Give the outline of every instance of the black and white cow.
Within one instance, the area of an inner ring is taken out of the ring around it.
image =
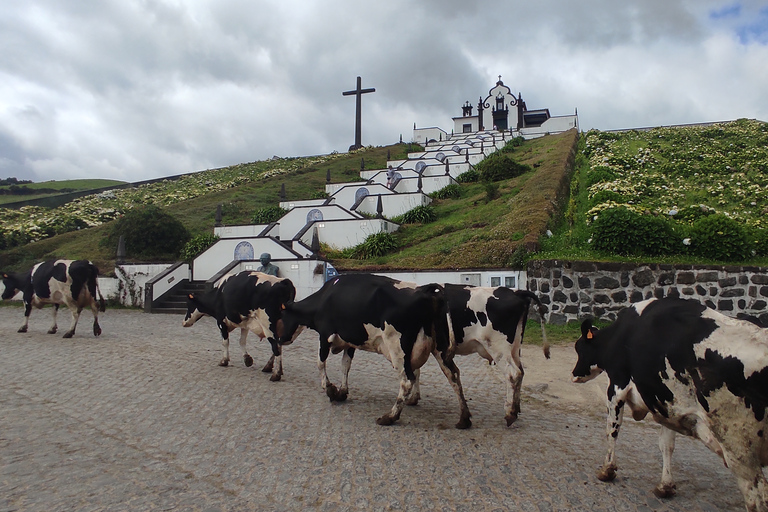
[[[520,412],[521,391],[524,372],[521,360],[521,347],[531,301],[536,303],[540,312],[544,354],[546,358],[550,357],[544,324],[544,317],[540,301],[534,293],[524,290],[514,290],[504,287],[475,287],[447,284],[445,289],[457,344],[456,355],[465,355],[476,353],[487,360],[498,365],[505,378],[507,389],[505,404],[505,417],[508,427],[516,420]]]
[[[443,287],[436,284],[421,286],[371,274],[346,274],[332,278],[319,290],[303,300],[287,305],[283,315],[285,330],[281,342],[290,342],[304,326],[318,332],[320,341],[318,366],[321,374],[321,384],[331,401],[343,401],[347,398],[349,369],[356,349],[380,353],[388,359],[400,377],[399,393],[391,411],[376,420],[379,425],[390,425],[397,421],[417,379],[419,371],[432,353],[459,398],[461,413],[457,428],[468,428],[471,424],[470,415],[461,385],[459,371],[453,360],[455,341],[449,325],[449,314]],[[335,353],[343,351],[343,378],[340,389],[330,382],[326,370],[326,361],[331,350]]]
[[[229,333],[236,328],[240,328],[240,345],[243,352],[244,364],[249,367],[253,364],[253,358],[247,353],[246,340],[249,330],[262,339],[267,337],[272,349],[272,356],[262,371],[272,372],[271,381],[280,381],[282,374],[282,350],[278,340],[281,325],[281,314],[285,304],[295,299],[296,292],[293,284],[288,278],[281,278],[254,271],[245,271],[234,275],[226,276],[210,291],[200,296],[193,294],[188,295],[188,309],[182,325],[188,328],[205,315],[215,319],[221,333],[224,353],[219,365],[228,366],[230,360],[229,351]]]
[[[53,324],[47,333],[52,334],[57,332],[57,314],[60,304],[67,305],[72,315],[72,322],[70,328],[62,337],[70,338],[74,335],[80,314],[85,307],[89,307],[94,315],[93,332],[96,337],[103,333],[98,322],[98,311],[105,312],[105,302],[98,288],[98,268],[88,260],[52,260],[36,264],[30,271],[22,273],[2,273],[5,288],[1,299],[11,299],[20,291],[25,308],[25,322],[17,332],[27,332],[32,307],[41,308],[47,304],[53,304]]]
[[[607,432],[608,450],[604,465],[598,473],[598,478],[605,481],[612,480],[616,475],[615,444],[622,421],[624,404],[629,406],[635,420],[639,420],[651,413],[655,421],[663,425],[659,443],[663,459],[662,479],[654,492],[661,497],[671,496],[675,490],[670,467],[675,432],[695,437],[720,456],[736,477],[748,511],[768,511],[768,484],[761,469],[768,464],[768,425],[765,418],[768,405],[768,331],[748,322],[727,317],[693,300],[667,298],[643,301],[621,311],[614,323],[599,331],[587,319],[582,325],[582,335],[576,343],[578,359],[572,373],[575,382],[584,382],[605,371],[609,377]]]

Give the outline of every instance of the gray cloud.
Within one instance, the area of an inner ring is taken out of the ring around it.
[[[268,158],[344,151],[353,142],[354,99],[340,94],[354,87],[357,75],[377,92],[363,97],[363,143],[381,145],[410,139],[412,125],[450,127],[465,100],[474,103],[501,77],[515,92],[520,91],[530,108],[549,108],[553,115],[569,114],[578,107],[582,129],[608,129],[752,117],[768,120],[768,102],[762,93],[768,85],[768,72],[762,70],[768,57],[764,24],[768,14],[760,1],[654,0],[631,4],[606,0],[520,2],[443,0],[374,2],[298,0],[291,2],[230,0],[177,2],[166,0],[83,2],[32,0],[0,5],[0,140],[0,175],[37,180],[94,177],[138,180]]]

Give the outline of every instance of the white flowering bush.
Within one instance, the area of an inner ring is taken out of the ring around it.
[[[683,252],[706,258],[731,261],[744,260],[753,255],[764,256],[768,213],[768,123],[743,119],[735,122],[696,126],[676,127],[612,133],[592,130],[585,135],[584,152],[590,163],[585,183],[587,189],[586,222],[590,224],[592,247],[620,254],[656,254],[665,244],[655,244],[654,251],[642,250],[644,243],[640,240],[632,240],[632,230],[619,230],[623,223],[613,220],[621,218],[625,225],[638,214],[658,219],[656,229],[664,228],[665,236],[675,235],[681,240],[671,240],[668,246],[671,253]],[[606,212],[611,212],[611,222],[599,222]],[[636,238],[648,237],[647,231],[639,230]],[[614,216],[618,208],[625,214]]]
[[[313,157],[291,158],[278,158],[189,174],[175,180],[165,180],[132,188],[111,190],[79,198],[57,208],[48,208],[28,206],[16,210],[0,208],[0,248],[12,247],[43,239],[64,232],[96,226],[112,220],[137,206],[150,205],[165,207],[206,194],[296,171],[307,166],[317,165],[344,155],[336,153]]]

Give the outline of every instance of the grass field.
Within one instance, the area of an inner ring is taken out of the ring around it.
[[[116,180],[102,179],[77,179],[73,180],[56,180],[18,185],[21,187],[33,190],[46,190],[45,192],[33,194],[0,194],[0,205],[26,200],[33,199],[66,193],[93,190],[123,184],[126,182]],[[9,190],[11,185],[2,185],[0,190]],[[46,191],[53,190],[54,192]]]

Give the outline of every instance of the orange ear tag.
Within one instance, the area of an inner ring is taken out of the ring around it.
[[[591,330],[589,331],[588,332],[586,336],[587,339],[593,339],[594,336]]]

